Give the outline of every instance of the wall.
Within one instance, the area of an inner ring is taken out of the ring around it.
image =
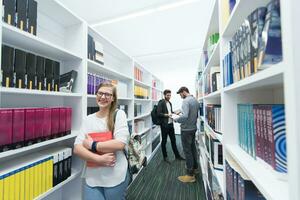
[[[181,86],[185,86],[189,89],[191,94],[195,96],[195,78],[197,66],[199,61],[198,57],[200,50],[198,51],[189,52],[178,54],[174,54],[165,56],[161,56],[142,58],[136,58],[142,65],[164,82],[165,89],[171,89],[172,93],[171,101],[173,106],[173,110],[181,108],[182,99],[180,98],[179,94],[175,94]],[[180,133],[179,125],[177,124],[175,127],[175,133],[178,134]]]

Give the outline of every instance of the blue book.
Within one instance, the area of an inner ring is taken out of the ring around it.
[[[280,5],[279,0],[272,0],[267,6],[267,14],[266,14],[264,26],[262,34],[263,36],[261,41],[261,45],[259,48],[259,64],[260,68],[264,68],[264,66],[266,66],[278,63],[278,62],[282,61],[282,47],[281,30]]]
[[[273,105],[272,108],[272,121],[273,127],[274,139],[275,165],[275,170],[281,173],[287,173],[287,162],[286,141],[286,135],[285,116],[284,105]]]

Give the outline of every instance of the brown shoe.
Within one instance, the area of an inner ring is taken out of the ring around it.
[[[191,183],[196,181],[194,174],[193,176],[185,175],[184,176],[180,176],[179,175],[178,180],[184,183]]]

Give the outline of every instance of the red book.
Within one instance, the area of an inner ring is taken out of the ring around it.
[[[71,134],[71,130],[72,114],[72,109],[71,107],[67,107],[66,110],[66,117],[65,124],[66,122],[65,126],[66,130],[66,134]]]
[[[51,108],[44,108],[44,118],[43,133],[43,138],[49,139],[51,136]]]
[[[113,139],[112,132],[110,131],[106,131],[108,132],[100,132],[88,133],[88,135],[94,140],[92,141],[102,142],[107,141]],[[98,167],[100,166],[92,162],[87,162],[87,167]],[[102,153],[100,152],[97,153],[100,155],[102,155]]]
[[[64,108],[59,108],[59,134],[62,136],[64,136],[66,132],[66,108],[62,107]]]
[[[18,148],[23,146],[24,139],[25,135],[25,110],[23,109],[13,109],[13,126],[12,141],[15,146],[15,148]]]
[[[43,139],[43,135],[44,119],[45,119],[44,116],[44,108],[38,108],[34,111],[36,112],[35,115],[35,137],[40,140],[42,137]]]
[[[29,145],[35,141],[32,140],[36,139],[35,136],[35,109],[31,108],[27,108],[29,109],[25,109],[25,140],[27,144],[28,145]]]
[[[51,111],[51,136],[54,138],[58,136],[59,130],[59,108],[52,108]]]
[[[10,109],[1,109],[0,112],[0,153],[2,150],[5,151],[9,149],[8,144],[9,146],[12,142],[12,119],[13,111]]]

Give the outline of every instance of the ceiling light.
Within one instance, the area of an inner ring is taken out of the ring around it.
[[[95,27],[113,23],[117,22],[134,18],[151,14],[157,12],[165,11],[171,9],[176,8],[181,6],[199,1],[200,0],[182,0],[174,3],[171,3],[160,6],[150,8],[141,10],[141,11],[134,12],[121,16],[105,20],[101,21],[100,22],[91,24],[92,27]]]

